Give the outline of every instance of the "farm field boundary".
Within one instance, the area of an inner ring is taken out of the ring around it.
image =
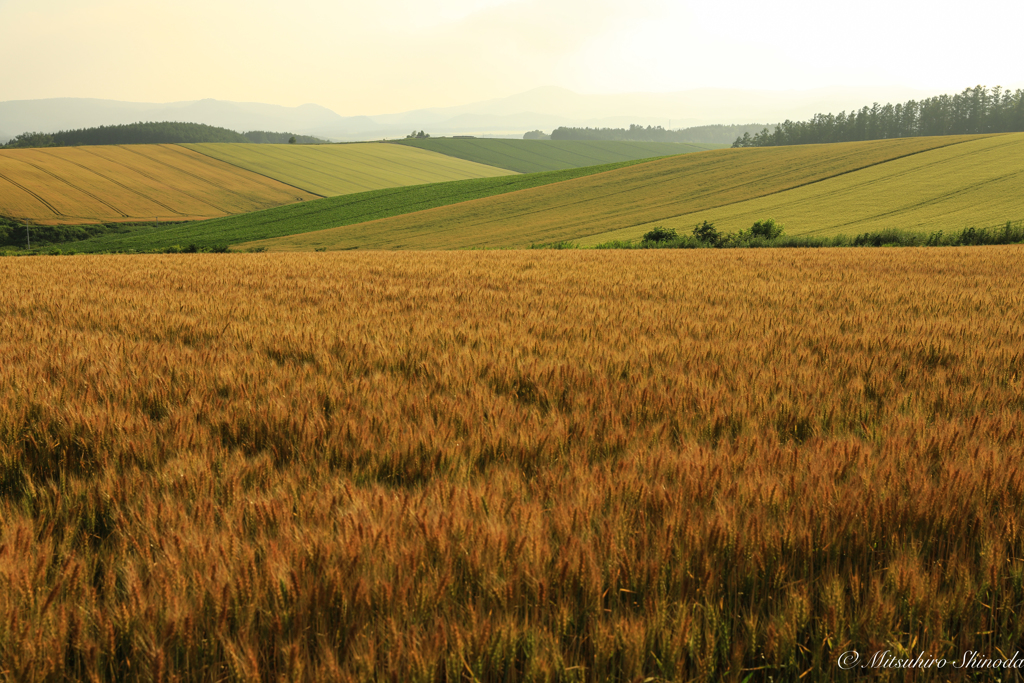
[[[565,240],[580,240],[588,236],[628,228],[775,194],[928,151],[978,140],[979,136],[953,136],[790,147],[716,150],[666,157],[549,186],[544,186],[381,220],[278,239],[246,243],[240,246],[287,250],[322,248],[441,249],[504,247],[521,247]]]
[[[412,147],[382,143],[364,143],[313,145],[268,144],[201,143],[182,146],[219,160],[326,197],[394,187],[508,175],[511,171]]]
[[[34,241],[39,245],[41,238],[49,247],[80,252],[147,251],[178,247],[216,248],[253,240],[297,234],[382,218],[567,180],[624,167],[637,162],[623,162],[617,164],[532,174],[514,174],[494,177],[406,187],[391,188],[297,203],[242,215],[177,225],[152,225],[128,227],[87,239],[61,242],[57,239],[48,240],[36,229]],[[17,245],[24,245],[25,239],[19,230]]]
[[[525,140],[441,138],[410,138],[396,143],[440,153],[475,162],[508,169],[522,173],[529,173],[595,165],[673,155],[727,147],[729,145],[609,141]]]
[[[892,161],[775,194],[585,237],[579,241],[582,247],[618,240],[637,240],[646,232],[657,226],[688,234],[697,223],[708,220],[725,232],[736,232],[750,227],[755,221],[771,217],[784,224],[789,235],[825,237],[891,230],[925,233],[997,226],[1008,220],[1024,219],[1024,134],[1003,134],[973,140]]]

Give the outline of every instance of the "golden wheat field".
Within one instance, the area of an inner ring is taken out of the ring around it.
[[[845,652],[958,658],[968,651],[1009,658],[1024,637],[1024,337],[1021,247],[931,249],[570,251],[29,257],[0,259],[0,669],[16,681],[580,681],[857,680],[867,672],[836,666]],[[923,676],[971,678],[976,672],[949,668]]]

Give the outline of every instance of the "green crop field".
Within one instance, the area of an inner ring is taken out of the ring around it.
[[[568,180],[591,174],[625,167],[640,162],[623,162],[607,165],[530,174],[520,174],[378,190],[308,201],[268,210],[236,216],[228,220],[214,220],[172,225],[135,226],[84,240],[61,244],[63,248],[79,252],[144,251],[163,249],[173,245],[209,248],[256,240],[316,231],[388,217]]]
[[[241,245],[286,250],[303,250],[315,248],[409,248],[422,249],[514,247],[565,240],[580,240],[589,236],[640,226],[774,195],[937,149],[960,147],[972,141],[983,141],[985,136],[948,136],[820,145],[745,149],[725,149],[662,158],[568,181],[371,222]],[[951,181],[957,175],[956,155],[947,159]],[[890,186],[883,184],[881,190],[894,191]]]
[[[401,144],[444,154],[466,160],[523,173],[529,173],[570,168],[673,155],[719,148],[725,145],[703,144],[609,141],[474,139],[437,138],[419,139],[400,140]]]
[[[699,222],[710,219],[721,231],[734,232],[748,228],[757,220],[772,217],[785,225],[788,235],[817,235],[856,234],[892,229],[920,232],[950,231],[971,227],[989,227],[1024,218],[1024,134],[1006,134],[973,140],[893,161],[783,192],[707,210],[692,212],[668,219],[598,234],[579,241],[583,245],[593,245],[613,240],[636,240],[656,225],[687,233]]]
[[[316,145],[205,143],[183,145],[214,158],[323,196],[334,196],[384,188],[508,175],[511,171],[412,147],[380,143]]]

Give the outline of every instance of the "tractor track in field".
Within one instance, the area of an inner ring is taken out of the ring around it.
[[[161,146],[180,155],[186,156],[191,155],[196,155],[197,161],[202,161],[202,163],[209,165],[221,164],[247,173],[265,178],[278,184],[293,188],[301,192],[307,193],[319,198],[324,198],[324,195],[311,191],[258,172],[247,169],[239,165],[212,156],[200,151],[185,147],[181,144],[174,143]],[[233,193],[240,198],[248,200],[244,194],[228,188],[220,188]],[[208,179],[204,179],[206,183],[213,184]],[[185,174],[192,175],[186,171],[182,170]],[[200,178],[199,176],[192,176]]]
[[[57,216],[66,216],[41,196],[32,190],[14,180],[2,173],[0,173],[0,178],[1,178],[14,186],[22,190],[34,198]]]
[[[740,201],[745,202],[780,194],[823,182],[846,175],[909,157],[934,151],[968,142],[967,140],[954,140],[942,145],[925,149],[911,151],[881,160],[867,162],[862,165],[841,170],[831,174],[797,183],[791,186],[779,188],[744,198]],[[687,211],[683,213],[676,213],[664,215],[616,229],[620,229],[646,225],[650,223],[678,218],[694,212]],[[759,178],[754,180],[743,182],[728,187],[727,190],[735,191],[741,188],[758,185],[764,178]],[[724,202],[699,208],[695,211],[710,211],[728,206],[739,202],[733,201]],[[699,197],[713,196],[720,193],[716,187],[715,191],[694,196]],[[629,189],[610,193],[606,196],[629,193]],[[672,181],[669,178],[652,184],[659,184]],[[583,202],[570,202],[566,205],[570,205]],[[813,159],[809,165],[814,165]]]
[[[93,149],[87,149],[83,147],[83,151],[87,151],[104,160],[119,164],[131,170],[148,179],[158,183],[167,182],[140,169],[121,162],[107,158],[97,152]],[[148,156],[137,151],[129,148],[125,145],[116,145],[116,147],[141,156],[146,159],[163,164],[168,167],[177,170],[182,173],[191,177],[203,180],[209,184],[211,184],[208,179],[203,179],[156,158]],[[233,213],[222,208],[208,201],[196,196],[185,190],[175,187],[175,191],[192,199],[195,201],[210,207],[222,213],[229,215]],[[190,215],[167,207],[170,210],[179,215],[185,216]],[[152,200],[160,205],[164,206],[162,203]]]
[[[68,180],[50,171],[43,167],[25,159],[19,159],[24,163],[35,168],[41,172],[95,200],[117,214],[124,218],[132,218],[128,214],[96,195],[83,188],[77,186]]]
[[[53,157],[74,165],[86,171],[88,171],[114,184],[131,193],[150,201],[155,204],[178,216],[185,216],[185,214],[152,197],[94,169],[69,159],[56,156],[51,153],[44,150],[39,151]],[[111,161],[97,154],[93,154],[99,158]],[[154,179],[141,172],[140,175]]]
[[[148,156],[125,145],[118,145],[118,147],[149,160],[160,164],[192,178],[203,184],[215,187],[219,190],[224,192],[228,192],[243,199],[246,199],[243,195],[231,189],[219,186],[214,183],[209,179],[193,173],[167,162],[154,156]],[[231,215],[238,212],[225,209],[209,201],[196,196],[186,191],[180,191],[185,195],[208,206],[227,215]],[[160,145],[161,148],[167,149],[171,146]]]

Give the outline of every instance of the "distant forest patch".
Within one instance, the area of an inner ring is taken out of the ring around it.
[[[945,95],[899,104],[864,106],[859,111],[843,112],[837,114],[817,114],[808,121],[786,121],[776,125],[774,131],[765,128],[754,134],[744,133],[733,142],[733,147],[754,147],[858,141],[925,136],[1024,132],[1024,90],[1009,91],[997,86],[992,89],[980,85],[953,96]]]
[[[327,142],[316,137],[264,131],[253,131],[242,134],[229,129],[196,123],[174,122],[138,122],[140,123],[104,126],[51,133],[27,132],[17,136],[1,147],[14,148],[59,147],[89,145],[152,144],[203,143],[209,142],[317,144]]]
[[[667,130],[660,126],[643,126],[632,123],[629,128],[590,128],[558,127],[551,133],[550,140],[585,140],[692,143],[721,144],[729,144],[739,136],[746,134],[755,134],[764,129],[764,124],[722,125],[708,125],[675,130]]]

